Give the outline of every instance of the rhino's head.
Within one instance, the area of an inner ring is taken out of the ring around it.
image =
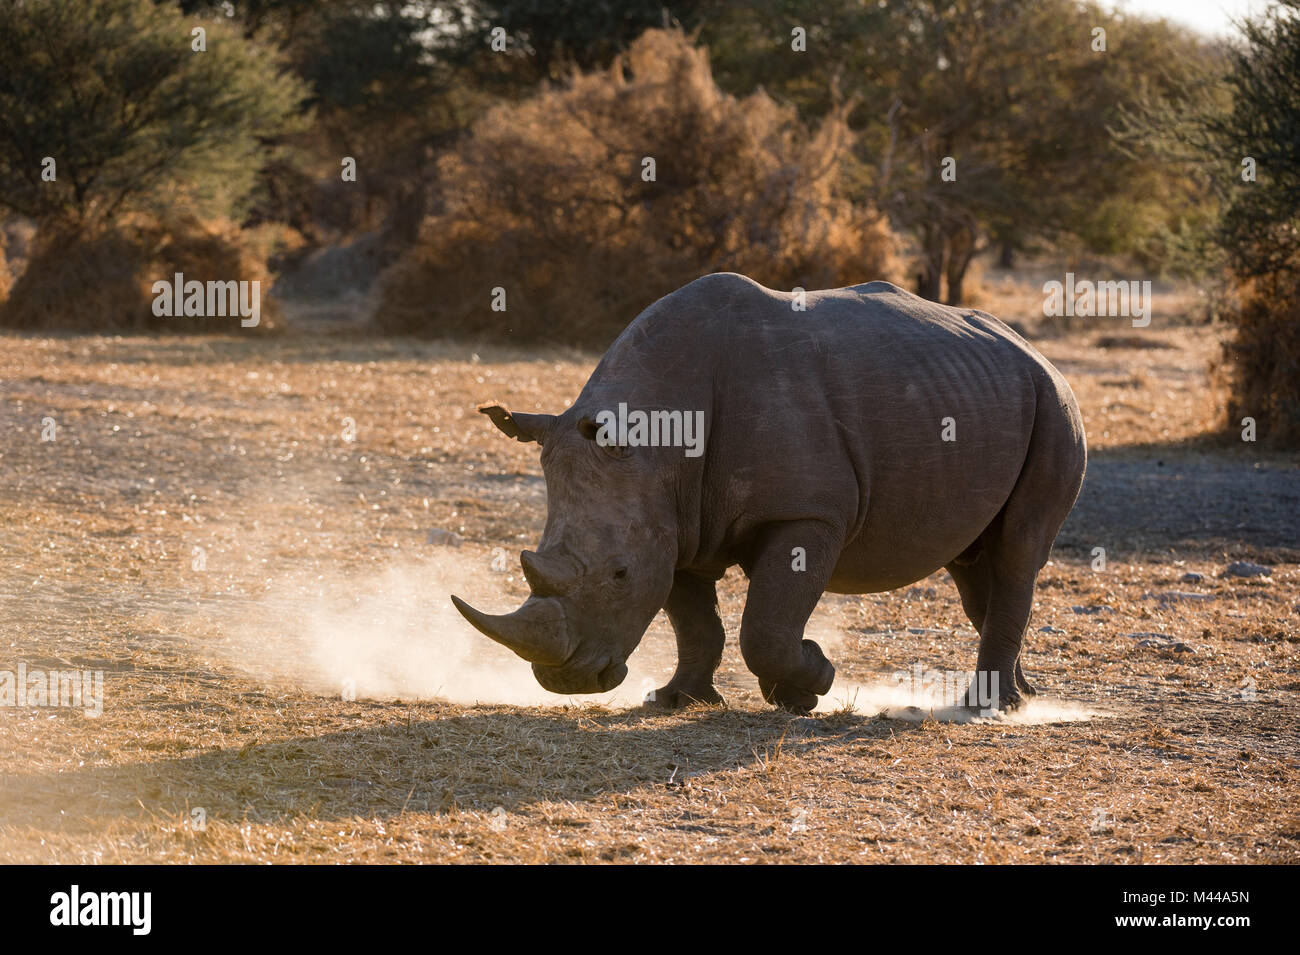
[[[628,674],[625,663],[669,594],[677,557],[677,522],[671,490],[671,469],[664,469],[662,449],[612,447],[598,441],[594,419],[574,408],[559,416],[512,413],[494,405],[481,408],[507,436],[542,444],[542,463],[548,489],[548,514],[539,550],[521,552],[521,564],[532,595],[513,613],[496,616],[483,613],[453,595],[454,605],[476,629],[530,661],[537,680],[545,689],[562,694],[603,692],[618,686]]]

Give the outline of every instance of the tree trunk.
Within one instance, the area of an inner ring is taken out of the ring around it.
[[[944,272],[946,245],[945,238],[940,228],[935,225],[927,225],[923,231],[923,244],[924,256],[921,269],[917,277],[917,295],[936,302],[941,300],[941,283]]]
[[[957,229],[949,238],[949,249],[946,262],[947,296],[945,303],[949,305],[960,306],[964,297],[963,283],[970,263],[974,256],[976,245],[976,236],[971,228],[964,226]]]
[[[948,278],[948,292],[945,304],[952,306],[960,306],[963,299],[963,290],[964,268],[961,275],[954,276],[950,270]]]
[[[1010,269],[1014,268],[1014,262],[1015,250],[1011,243],[1005,241],[1001,243],[999,255],[999,266],[1004,269]]]
[[[936,302],[940,300],[941,294],[941,274],[936,270],[927,268],[919,272],[917,278],[917,294],[922,297]]]

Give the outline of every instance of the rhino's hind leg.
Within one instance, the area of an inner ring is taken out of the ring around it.
[[[964,562],[951,562],[946,568],[953,578],[959,593],[964,611],[978,634],[982,633],[991,587],[990,561],[986,553],[981,550],[975,560]]]
[[[720,704],[725,702],[713,685],[713,677],[721,661],[726,634],[718,611],[715,581],[680,571],[675,575],[672,589],[664,608],[676,635],[678,661],[675,673],[667,685],[653,691],[646,701],[647,705],[673,709],[697,703]]]
[[[805,713],[816,707],[818,697],[828,692],[834,679],[834,669],[815,642],[803,638],[804,628],[826,587],[842,544],[843,534],[821,522],[803,521],[773,525],[768,528],[750,560],[741,563],[750,579],[740,636],[740,647],[747,667],[757,676],[764,699],[791,711]]]
[[[1017,709],[1026,702],[1018,685],[1019,661],[1024,633],[1028,625],[1033,597],[1034,573],[1004,579],[993,575],[976,664],[976,677],[967,694],[965,705],[982,710],[995,708],[1006,711]]]
[[[977,690],[996,673],[999,709],[1016,709],[1036,692],[1025,678],[1019,661],[1024,634],[1029,622],[1037,576],[1047,560],[1054,541],[1078,494],[1083,477],[1086,454],[1082,434],[1070,420],[1061,419],[1053,392],[1040,395],[1039,411],[1044,416],[1035,427],[1020,477],[1000,514],[981,537],[982,555],[968,571],[988,563],[982,571],[986,594],[986,605],[981,626],[976,678],[967,697],[967,705],[987,708],[989,702],[979,700]]]
[[[985,638],[987,616],[995,587],[992,560],[987,551],[982,548],[977,551],[974,559],[951,563],[947,567],[958,589],[965,613],[981,637],[978,668],[988,673],[985,664],[992,665],[991,672],[998,672],[998,708],[1004,709],[1017,707],[1021,702],[1010,689],[1026,696],[1036,695],[1036,691],[1024,677],[1020,659],[1024,625],[1014,640],[1015,650],[1014,665],[1005,671],[1005,660],[1010,642],[1004,634],[994,634],[992,641]],[[981,684],[978,677],[976,683],[963,695],[966,705],[987,708],[993,707],[995,701],[978,699]],[[991,675],[983,677],[985,687],[991,687]],[[1031,602],[1033,582],[1029,583]],[[1009,679],[1003,676],[1003,672],[1009,672]]]

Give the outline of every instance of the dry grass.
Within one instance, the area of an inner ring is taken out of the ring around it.
[[[1289,448],[1300,448],[1300,262],[1291,269],[1268,279],[1262,279],[1245,288],[1240,309],[1234,316],[1235,332],[1225,344],[1220,371],[1231,396],[1225,415],[1227,426],[1235,429],[1246,416],[1256,419],[1261,438]]]
[[[501,439],[471,408],[489,396],[523,409],[556,409],[580,390],[591,356],[293,335],[257,339],[0,338],[0,610],[0,664],[105,670],[105,713],[96,719],[65,709],[0,709],[0,859],[11,862],[842,861],[1296,862],[1299,858],[1300,574],[1296,460],[1197,442],[1208,417],[1204,364],[1218,344],[1211,330],[1153,328],[1168,349],[1093,348],[1098,329],[1044,343],[1084,405],[1093,453],[1089,486],[1041,583],[1025,666],[1050,699],[1080,702],[1113,715],[1089,722],[1036,725],[907,723],[849,710],[796,719],[764,707],[734,645],[744,581],[729,575],[722,590],[729,642],[719,683],[731,706],[670,715],[594,706],[511,707],[393,699],[345,700],[284,677],[273,640],[238,667],[226,653],[238,621],[286,576],[320,574],[343,591],[398,560],[431,559],[430,527],[456,532],[472,561],[537,540],[544,511],[535,450]],[[951,583],[941,574],[900,593],[825,600],[814,621],[844,679],[869,685],[915,663],[942,670],[971,666],[975,641]],[[672,638],[661,618],[637,655],[642,670],[667,675],[673,662]],[[1217,576],[1229,557],[1271,562],[1272,578],[1244,580]],[[1193,654],[1138,645],[1148,631],[1188,644]],[[1098,539],[1109,551],[1104,574],[1088,565]],[[39,440],[44,416],[59,422],[58,441]],[[206,548],[207,571],[192,570],[193,546]],[[206,810],[206,830],[186,824],[195,806]],[[1169,591],[1206,593],[1204,602],[1168,598]],[[345,417],[356,420],[356,442],[341,439]],[[519,591],[484,572],[486,588]]]

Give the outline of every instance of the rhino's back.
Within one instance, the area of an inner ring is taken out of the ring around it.
[[[1061,416],[1060,427],[1081,429],[1073,397],[1061,376],[1026,342],[992,315],[934,304],[883,281],[806,294],[805,311],[795,309],[795,295],[765,288],[742,276],[714,274],[657,303],[661,328],[648,327],[649,341],[674,340],[683,348],[675,368],[712,367],[713,393],[707,465],[720,513],[711,535],[722,547],[765,523],[836,515],[847,528],[847,543],[834,587],[851,591],[891,589],[929,574],[964,550],[1000,511],[1018,480],[1034,429],[1044,414]]]

